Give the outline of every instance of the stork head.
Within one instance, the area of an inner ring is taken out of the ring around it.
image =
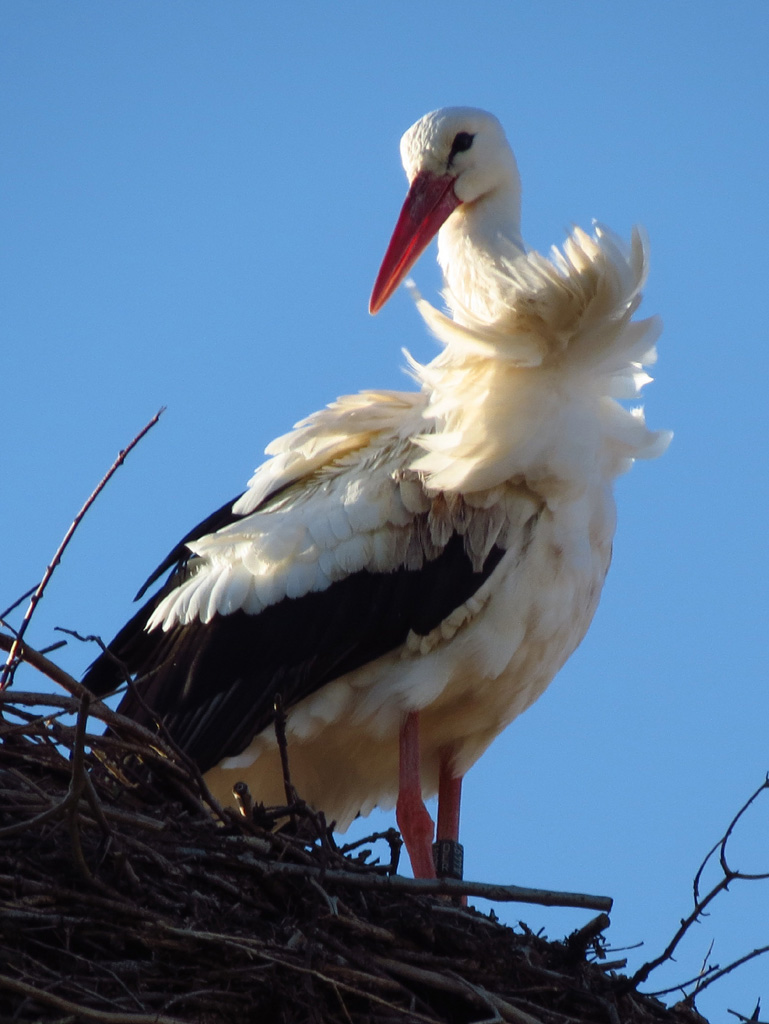
[[[410,187],[374,286],[369,307],[371,313],[376,313],[391,296],[422,252],[444,223],[458,207],[480,206],[484,200],[499,193],[513,191],[515,205],[519,202],[520,184],[516,162],[499,121],[492,115],[479,109],[456,107],[437,110],[422,117],[402,137],[400,147],[402,161]]]

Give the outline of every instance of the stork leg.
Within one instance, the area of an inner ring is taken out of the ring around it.
[[[451,763],[451,755],[449,751],[444,751],[440,762],[437,840],[447,840],[458,841],[462,780],[462,776],[456,777],[452,774]]]
[[[415,878],[435,878],[432,849],[434,824],[423,802],[421,786],[419,727],[419,712],[411,712],[406,717],[400,729],[399,742],[399,790],[396,807],[396,819],[408,852]]]
[[[463,849],[458,840],[462,781],[462,776],[455,776],[453,770],[453,760],[451,748],[447,748],[442,751],[440,763],[437,838],[434,848],[434,860],[438,877],[461,879],[463,875]]]

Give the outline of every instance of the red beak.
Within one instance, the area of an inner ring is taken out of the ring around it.
[[[420,255],[452,212],[460,205],[453,188],[455,177],[448,175],[436,176],[427,172],[419,172],[412,182],[378,274],[369,303],[369,310],[373,315],[382,307],[396,289]]]

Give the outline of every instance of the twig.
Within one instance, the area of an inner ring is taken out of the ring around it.
[[[20,661],[19,654],[21,643],[36,608],[42,598],[47,585],[75,531],[90,507],[119,467],[123,464],[127,456],[157,422],[165,409],[161,408],[133,439],[125,449],[121,450],[112,465],[81,508],[66,533],[32,596],[0,677],[0,691],[9,685],[16,667]]]
[[[760,999],[759,999],[750,1018],[732,1009],[727,1009],[728,1013],[736,1017],[747,1024],[752,1024],[752,1022],[757,1022],[757,1024],[761,1024],[759,1019],[760,1011]]]
[[[70,693],[77,696],[81,694],[81,685],[69,674],[39,652],[24,644],[16,645],[15,659],[27,662],[50,679],[60,685]],[[0,649],[12,653],[17,639],[0,633]],[[0,697],[2,697],[2,690],[0,690]]]
[[[707,951],[703,958],[699,973],[700,978],[704,978],[711,970],[708,965],[715,943],[715,939],[711,939],[711,941]],[[688,998],[693,1003],[700,989],[699,984],[699,979],[697,979],[697,983],[695,988]],[[718,965],[717,965],[712,969],[717,969]]]
[[[214,944],[218,947],[226,946],[238,950],[293,971],[312,977],[332,987],[338,985],[344,990],[356,996],[364,998],[375,1004],[381,1005],[400,1014],[407,1014],[410,1021],[424,1021],[430,1024],[437,1024],[435,1017],[429,1018],[412,1010],[405,1010],[369,992],[364,992],[357,987],[334,981],[319,970],[303,966],[286,957],[282,957],[266,949],[263,944],[244,937],[234,939],[225,933],[168,926],[163,924],[164,931],[170,934],[177,934],[184,938],[193,938]]]
[[[396,874],[398,867],[403,841],[400,833],[394,828],[390,828],[383,832],[377,832],[358,840],[345,844],[339,848],[339,852],[344,856],[361,847],[371,845],[381,839],[387,841],[390,852],[390,864],[386,866],[387,874]]]
[[[726,846],[731,835],[739,820],[763,791],[769,787],[769,776],[759,788],[752,794],[735,815],[725,833],[714,845],[707,854],[701,864],[695,876],[693,883],[693,898],[695,905],[700,901],[699,893],[702,876],[712,856],[719,851],[719,862],[725,875],[736,874],[731,872],[726,861]],[[758,880],[769,877],[765,874],[749,875],[740,874],[739,877],[746,879]]]
[[[50,644],[46,647],[41,649],[40,652],[41,654],[46,656],[54,651],[59,649],[67,645],[67,640],[61,640],[54,643]]]
[[[566,941],[569,948],[582,957],[590,943],[598,938],[598,936],[610,926],[610,920],[607,914],[602,913],[569,935]]]
[[[65,802],[67,806],[69,829],[74,859],[79,871],[86,882],[93,884],[95,880],[85,860],[80,839],[79,818],[77,805],[84,790],[86,775],[84,765],[85,743],[85,734],[91,695],[83,694],[77,718],[72,756],[72,771],[70,785]]]
[[[42,1004],[52,1006],[68,1013],[104,1024],[188,1024],[188,1022],[179,1018],[157,1013],[116,1013],[92,1009],[29,984],[4,975],[0,975],[0,989],[6,989],[25,996]]]
[[[696,975],[683,982],[679,982],[673,985],[663,989],[645,993],[644,994],[654,998],[674,992],[680,992],[687,1000],[685,989],[692,985],[699,985],[702,980],[708,977],[714,972],[718,970],[718,965],[706,968],[701,968]],[[695,996],[697,992],[691,994]]]
[[[171,771],[176,771],[184,776],[184,769],[172,760],[173,752],[166,747],[162,739],[150,730],[140,724],[113,711],[104,703],[94,699],[88,690],[61,670],[61,675],[66,679],[73,697],[82,698],[83,694],[88,694],[91,700],[90,713],[102,721],[111,728],[119,729],[133,735],[137,741],[143,745],[139,752],[147,756],[154,752]],[[72,710],[72,699],[58,694],[27,691],[16,691],[12,694],[0,691],[0,704],[23,704],[29,706],[49,706],[61,708],[68,712]],[[130,742],[112,737],[103,736],[99,739],[104,745],[114,746],[126,752],[135,751]],[[25,645],[23,654],[24,660],[34,665],[36,661],[41,660],[40,656],[30,657],[34,652]],[[0,647],[3,646],[4,637],[0,634]]]
[[[19,597],[9,606],[0,613],[0,622],[4,621],[15,609],[34,593],[38,585],[36,584],[31,587]]]
[[[287,805],[292,806],[297,803],[298,797],[291,781],[288,755],[286,729],[286,717],[281,694],[276,694],[274,700],[274,726],[280,757],[285,795]],[[293,825],[295,817],[292,813],[291,819]]]
[[[590,963],[598,969],[606,973],[612,971],[620,970],[627,966],[627,958],[617,959],[618,960],[600,962],[596,961],[590,961]]]
[[[349,1012],[340,992],[339,991],[337,986],[333,984],[333,990],[340,1006],[348,1023],[349,1024],[353,1024],[353,1020],[350,1016]]]
[[[71,950],[63,950],[61,946],[51,945],[43,941],[38,937],[35,944],[37,948],[44,950],[48,953],[47,959],[51,964],[55,963],[57,957],[63,955],[79,963],[90,966],[88,959]],[[136,993],[129,988],[116,972],[111,969],[106,963],[102,962],[99,967],[112,977],[117,985],[136,1006],[140,1012],[144,1009]],[[38,970],[43,971],[50,977],[57,978],[56,969],[28,954],[24,960],[32,963]]]
[[[764,781],[747,800],[734,816],[724,834],[708,853],[696,873],[693,884],[694,906],[690,914],[681,920],[680,926],[663,952],[656,958],[642,965],[626,983],[627,988],[635,987],[644,982],[655,969],[663,963],[672,958],[673,953],[690,928],[701,916],[710,903],[735,880],[760,880],[769,878],[769,873],[747,874],[731,869],[728,864],[726,854],[727,844],[741,818],[763,791],[769,790],[769,775]],[[715,852],[719,851],[719,863],[724,875],[704,897],[700,897],[700,883],[706,866]],[[757,950],[719,972],[719,977],[741,963],[765,951]],[[708,974],[706,983],[697,985],[698,992],[710,985],[715,978],[715,974]],[[683,987],[678,985],[666,991],[672,991]],[[693,978],[687,985],[698,980]]]
[[[371,873],[359,874],[347,871],[324,870],[303,865],[278,862],[263,862],[252,857],[251,864],[269,873],[276,873],[322,877],[326,882],[350,885],[362,889],[387,890],[425,896],[456,896],[467,895],[500,902],[522,902],[547,906],[570,907],[586,909],[611,910],[612,898],[592,895],[529,888],[517,886],[449,879],[415,879]]]
[[[86,691],[83,695],[77,720],[73,753],[71,781],[67,793],[60,802],[31,819],[0,829],[0,838],[6,838],[43,823],[49,819],[65,812],[70,813],[70,829],[75,859],[83,875],[91,882],[91,875],[83,858],[76,818],[76,806],[80,799],[85,783],[85,771],[83,762],[86,724],[91,696]]]
[[[722,968],[715,966],[708,969],[709,973],[700,975],[698,978],[683,984],[686,985],[696,982],[697,988],[690,998],[694,998],[713,983],[743,964],[769,952],[769,945],[755,949]],[[654,993],[652,995],[658,995],[684,987],[682,984],[673,988]]]
[[[490,1007],[499,1013],[504,1013],[504,1019],[519,1024],[542,1024],[538,1019],[514,1007],[505,1000],[477,986],[471,985],[462,979],[384,957],[374,956],[374,962],[381,967],[404,978],[456,995],[475,996],[477,1002],[486,1008]]]
[[[89,690],[62,670],[57,670],[57,675],[47,670],[43,673],[58,680],[75,698],[82,698],[83,694],[88,694],[92,701],[90,713],[111,728],[131,735],[143,746],[137,751],[131,743],[113,736],[99,737],[102,743],[122,750],[127,753],[133,752],[140,753],[147,759],[154,751],[169,770],[177,773],[182,778],[186,777],[185,767],[177,764],[172,758],[177,753],[166,744],[164,738],[139,723],[112,710],[102,702],[93,698]],[[51,706],[71,710],[71,698],[51,693],[16,691],[12,694],[0,691],[0,704],[22,704],[30,706]],[[57,669],[54,665],[25,645],[23,649],[23,660],[36,667],[45,662],[50,669]],[[8,638],[0,634],[0,649]]]
[[[85,798],[91,809],[95,818],[102,830],[102,833],[106,836],[112,836],[112,831],[106,819],[106,816],[89,773],[84,772],[84,790]]]
[[[336,917],[339,916],[338,897],[331,897],[320,884],[316,877],[311,876],[309,879],[310,884],[320,893],[327,905],[332,916]]]

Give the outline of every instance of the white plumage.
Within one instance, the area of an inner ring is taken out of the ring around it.
[[[429,797],[448,778],[460,778],[499,732],[538,697],[583,637],[595,610],[609,562],[615,521],[612,481],[635,461],[662,453],[670,435],[647,430],[641,409],[627,410],[619,401],[638,398],[654,356],[657,320],[632,321],[647,271],[646,244],[637,230],[628,246],[600,226],[589,236],[579,229],[547,259],[522,247],[519,220],[520,192],[515,160],[495,117],[462,107],[429,113],[407,132],[400,146],[411,189],[372,297],[372,309],[381,307],[438,228],[447,315],[416,295],[418,309],[443,349],[428,366],[408,361],[419,392],[370,391],[339,399],[272,443],[244,494],[224,513],[225,524],[190,536],[168,561],[184,566],[112,644],[152,703],[201,761],[215,795],[228,802],[234,782],[245,778],[257,800],[281,802],[282,778],[269,711],[274,693],[284,693],[292,776],[299,793],[344,828],[357,814],[392,805],[399,790],[399,743],[407,716],[419,712],[422,793]],[[200,639],[239,621],[238,644],[247,643],[251,623],[286,632],[285,645],[339,597],[349,603],[371,601],[371,619],[322,631],[322,672],[312,651],[285,666],[271,645],[269,678],[259,676],[261,634],[254,632],[253,679],[247,655],[238,655],[231,682],[207,682],[198,670]],[[221,723],[239,718],[232,702],[235,691],[252,728],[230,739]],[[107,688],[105,662],[99,659],[85,680],[97,690]]]

